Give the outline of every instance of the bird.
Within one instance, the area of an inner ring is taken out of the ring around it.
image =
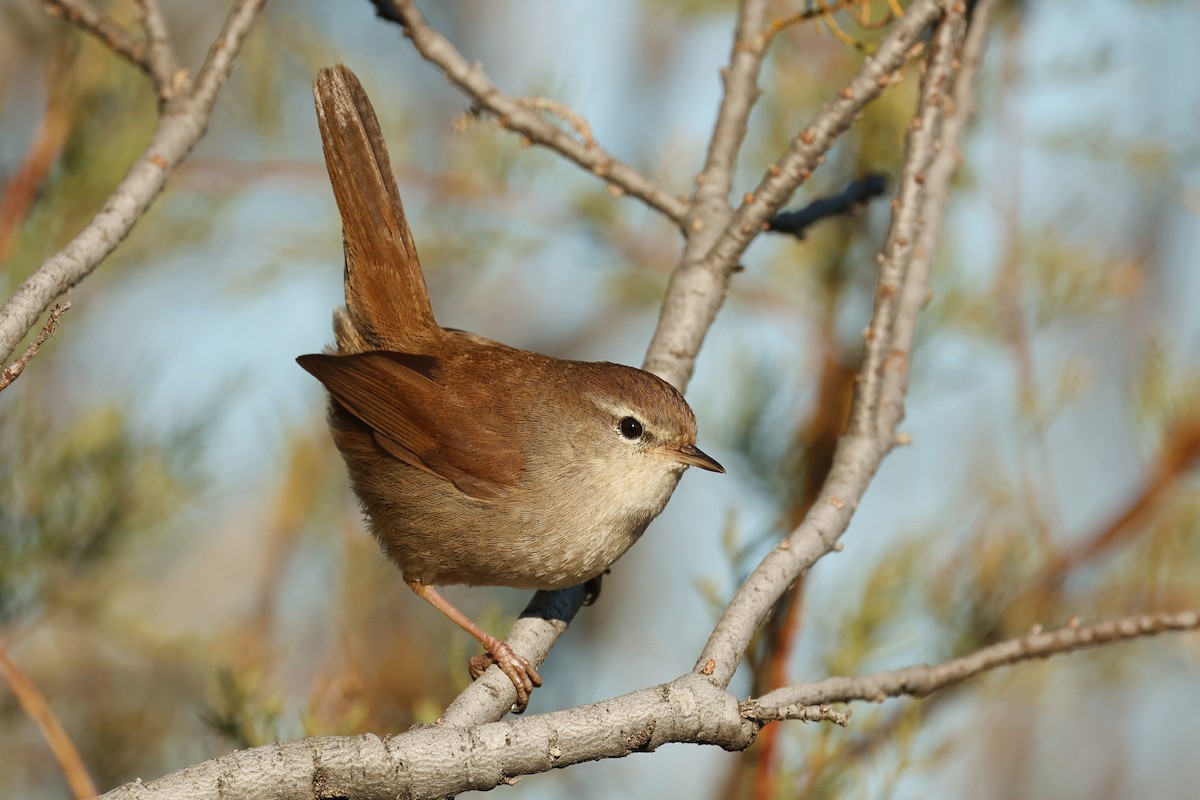
[[[436,590],[439,585],[498,586],[550,591],[596,580],[639,539],[651,521],[662,511],[687,466],[724,473],[722,466],[696,446],[696,415],[678,390],[654,374],[625,365],[557,359],[437,324],[378,120],[363,86],[347,66],[321,69],[314,83],[314,97],[326,164],[343,226],[345,307],[334,309],[334,345],[325,352],[298,356],[297,363],[322,383],[330,396],[328,423],[370,530],[410,588],[479,641],[489,660],[471,660],[474,678],[493,661],[513,683],[520,712],[542,679],[530,662],[471,620]]]

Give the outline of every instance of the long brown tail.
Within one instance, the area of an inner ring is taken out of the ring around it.
[[[349,320],[364,345],[372,349],[402,349],[437,328],[417,254],[375,112],[357,77],[344,64],[320,70],[314,85],[314,96],[327,167],[343,224],[345,259],[345,291]]]

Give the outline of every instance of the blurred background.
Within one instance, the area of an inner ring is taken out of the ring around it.
[[[269,3],[200,143],[129,239],[76,290],[58,334],[0,399],[0,641],[46,694],[102,790],[252,745],[317,734],[394,733],[433,719],[465,684],[474,643],[410,592],[367,534],[324,425],[325,394],[292,360],[331,341],[330,310],[341,301],[340,224],[324,171],[309,86],[319,67],[344,61],[360,75],[380,115],[440,322],[555,356],[640,364],[681,239],[667,222],[572,166],[469,114],[469,103],[364,1]],[[1199,6],[1182,0],[1000,3],[914,362],[905,429],[914,443],[888,457],[843,542],[779,607],[734,682],[740,697],[786,683],[941,660],[1042,625],[1196,606],[1200,593],[1200,161]],[[705,343],[689,393],[705,448],[730,474],[688,473],[665,513],[605,581],[601,601],[582,612],[550,657],[530,713],[584,704],[671,679],[690,669],[717,614],[747,571],[808,509],[844,420],[889,211],[886,198],[795,237],[760,237]],[[776,724],[745,754],[687,746],[525,778],[506,797],[1190,798],[1200,779],[1195,753],[1200,637],[1151,639],[1001,671],[925,700],[855,706],[851,726]],[[678,193],[690,193],[715,115],[735,17],[733,2],[453,2],[423,4],[431,22],[510,94],[550,96],[585,116],[600,144]],[[90,220],[142,148],[154,123],[154,93],[144,75],[31,0],[0,0],[0,288],[5,296]],[[783,30],[769,54],[734,196],[750,189],[802,124],[855,70],[882,32],[845,12]],[[846,136],[792,204],[797,207],[874,171],[895,177],[917,85],[915,63]],[[68,787],[36,728],[0,685],[0,795],[64,797]],[[217,32],[226,5],[162,1],[183,63],[197,65]],[[448,589],[448,596],[494,632],[504,631],[528,597],[511,589]],[[133,2],[113,0],[110,13],[136,30]],[[805,9],[795,0],[771,4],[772,19]],[[879,22],[887,3],[853,3]]]

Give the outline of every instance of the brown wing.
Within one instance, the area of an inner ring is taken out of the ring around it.
[[[465,412],[462,403],[455,402],[457,385],[452,376],[443,375],[441,362],[435,357],[383,351],[373,351],[351,355],[307,355],[297,358],[298,363],[323,383],[334,399],[351,414],[371,428],[380,447],[402,461],[451,482],[465,494],[478,499],[495,499],[509,493],[515,486],[523,465],[516,432],[489,407]]]
[[[313,88],[327,168],[342,220],[346,263],[345,282],[346,303],[359,334],[374,348],[396,348],[418,339],[420,332],[436,326],[414,242],[407,222],[377,117],[366,94],[355,75],[344,64],[321,70]]]

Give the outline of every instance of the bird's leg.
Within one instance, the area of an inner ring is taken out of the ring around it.
[[[433,586],[415,581],[405,581],[410,588],[480,642],[491,658],[487,659],[480,656],[473,657],[470,662],[470,670],[473,678],[478,678],[491,662],[495,663],[513,683],[518,699],[516,706],[517,713],[522,712],[528,704],[529,696],[535,687],[541,686],[542,680],[532,665],[525,659],[514,652],[508,644],[490,635],[438,593]]]

